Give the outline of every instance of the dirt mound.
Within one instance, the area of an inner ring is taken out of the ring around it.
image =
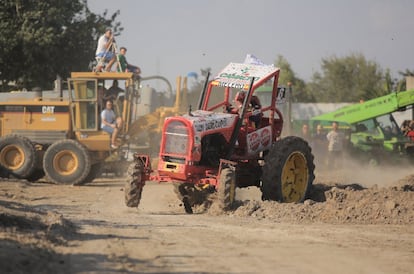
[[[212,204],[207,211],[208,202],[199,206],[192,216],[186,216],[171,184],[147,183],[139,210],[124,207],[123,198],[124,180],[102,179],[90,185],[79,187],[7,180],[0,183],[0,269],[5,273],[163,273],[191,273],[199,271],[202,265],[209,265],[211,258],[217,259],[214,269],[205,269],[211,272],[251,272],[274,273],[274,257],[268,249],[277,245],[285,251],[281,253],[280,261],[287,262],[280,272],[292,272],[292,265],[298,266],[296,258],[299,253],[321,255],[312,258],[316,271],[323,273],[333,273],[338,267],[348,269],[350,265],[355,265],[351,272],[372,273],[409,273],[413,266],[411,258],[413,241],[414,176],[395,176],[394,182],[379,178],[366,184],[354,178],[332,174],[318,174],[308,200],[301,204],[281,204],[276,202],[262,201],[260,191],[256,188],[236,190],[237,205],[233,210],[224,212]],[[245,263],[245,256],[255,256],[264,259],[254,263]],[[306,272],[310,267],[306,261],[294,272]],[[189,237],[196,229],[204,237]],[[379,224],[374,226],[356,226],[347,224]],[[252,242],[257,244],[253,250],[247,248]],[[215,256],[219,248],[225,256]],[[242,253],[234,255],[234,250],[242,250]],[[333,246],[333,242],[340,242],[341,246]],[[360,259],[369,253],[370,258]],[[403,224],[394,227],[387,224]],[[340,256],[330,256],[330,254],[343,254]],[[256,226],[261,225],[259,234]],[[206,256],[192,256],[201,253]]]
[[[6,199],[0,199],[0,268],[6,273],[57,273],[54,271],[65,273],[65,256],[56,252],[55,247],[59,245],[66,245],[67,241],[76,233],[76,228],[72,223],[62,217],[62,215],[55,212],[36,210],[26,205],[19,202],[10,201],[5,201],[8,197],[12,199],[18,196],[4,191],[1,196]]]
[[[338,184],[336,179],[317,179],[313,186],[308,200],[301,204],[283,204],[271,201],[246,200],[239,202],[234,211],[227,214],[243,217],[250,216],[259,219],[269,219],[278,222],[306,223],[313,222],[332,223],[337,224],[341,223],[358,224],[410,224],[414,223],[414,175],[410,175],[393,183],[388,187],[379,187],[376,185],[367,188],[357,183],[347,184]]]

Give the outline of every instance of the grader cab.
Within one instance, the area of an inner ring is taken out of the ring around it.
[[[100,129],[100,112],[102,108],[102,95],[99,88],[104,88],[106,82],[116,80],[125,82],[125,95],[122,101],[116,100],[118,115],[122,117],[124,121],[122,132],[126,133],[129,127],[133,110],[132,106],[138,95],[139,80],[131,73],[119,73],[73,72],[67,82],[68,86],[67,95],[62,91],[57,95],[51,97],[37,96],[30,96],[30,92],[0,95],[7,97],[2,99],[0,103],[0,164],[4,173],[15,177],[34,181],[46,175],[50,181],[59,184],[83,184],[91,181],[97,176],[103,161],[111,153],[110,142],[110,135]]]

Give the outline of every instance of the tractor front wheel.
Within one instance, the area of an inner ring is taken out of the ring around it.
[[[213,188],[209,187],[205,187],[200,185],[198,186],[192,183],[174,183],[174,191],[179,199],[183,202],[183,205],[186,213],[191,214],[193,213],[193,207],[208,202],[208,196],[213,192]]]
[[[291,136],[276,142],[271,149],[265,158],[265,163],[263,167],[261,192],[262,191],[262,200],[273,200],[283,202],[303,202],[307,196],[314,179],[314,171],[315,167],[313,161],[314,158],[307,142],[299,137]]]
[[[231,168],[223,168],[220,174],[218,187],[217,192],[219,206],[224,210],[232,209],[230,208],[234,205],[235,198],[236,184],[236,180],[235,171]]]
[[[73,140],[65,140],[59,141],[53,144],[46,150],[43,161],[43,167],[46,174],[53,183],[60,184],[70,184],[77,185],[85,180],[90,172],[91,168],[91,163],[89,154],[86,148],[81,144]]]
[[[131,207],[138,207],[141,199],[143,187],[145,183],[142,179],[143,166],[140,160],[137,160],[129,165],[127,172],[127,181],[125,185],[124,191],[125,197],[125,202],[126,206]]]

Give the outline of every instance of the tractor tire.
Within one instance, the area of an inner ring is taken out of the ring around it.
[[[220,208],[224,210],[228,210],[232,208],[234,204],[235,198],[236,184],[236,180],[235,171],[230,168],[223,168],[221,171],[219,179],[219,184],[217,190],[217,201]]]
[[[81,186],[79,185],[84,185],[90,183],[96,178],[100,175],[101,175],[103,168],[103,164],[104,163],[101,162],[91,165],[91,168],[89,173],[83,181],[75,185]]]
[[[314,157],[311,152],[311,149],[306,141],[299,137],[291,136],[278,141],[274,144],[265,158],[265,163],[263,167],[261,192],[262,191],[262,200],[272,200],[282,202],[292,202],[296,203],[304,201],[309,192],[314,179],[314,172],[315,166],[313,161]]]
[[[186,213],[188,214],[192,214],[193,212],[192,208],[195,204],[194,201],[190,201],[190,194],[188,191],[188,185],[185,183],[174,183],[174,191],[179,199],[179,200],[183,202],[183,205]]]
[[[36,163],[36,153],[35,149],[33,145],[28,138],[22,136],[14,135],[9,135],[0,139],[0,165],[5,169],[7,173],[12,175],[20,179],[26,179],[31,174],[35,171]]]
[[[142,171],[143,167],[141,161],[135,161],[128,166],[127,175],[127,181],[125,185],[124,191],[125,197],[125,203],[127,207],[138,207],[141,199],[144,184],[142,181]]]
[[[186,213],[190,214],[194,213],[192,208],[197,205],[201,205],[207,201],[207,197],[213,192],[213,189],[209,188],[209,189],[198,188],[192,183],[174,183],[174,191],[179,199],[183,202],[183,205]]]
[[[84,181],[90,173],[91,167],[91,163],[89,154],[86,148],[78,142],[73,140],[68,139],[66,140],[58,141],[53,144],[46,150],[43,161],[43,167],[46,174],[53,183],[60,184],[71,184],[76,185]]]

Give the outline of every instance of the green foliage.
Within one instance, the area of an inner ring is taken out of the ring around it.
[[[312,94],[307,92],[306,85],[305,81],[297,77],[292,69],[290,64],[288,62],[282,55],[278,55],[277,59],[275,62],[275,66],[280,68],[281,70],[279,77],[279,85],[287,86],[289,83],[292,84],[292,88],[293,92],[292,97],[294,102],[314,102],[315,100]]]
[[[385,75],[378,64],[372,61],[367,61],[362,54],[350,54],[352,55],[340,58],[334,56],[326,59],[322,59],[322,72],[316,72],[313,76],[312,81],[307,86],[307,91],[313,95],[318,102],[356,102],[362,99],[367,100],[387,94],[386,81]]]
[[[97,15],[89,11],[86,0],[79,0],[75,1],[69,0],[32,1],[14,0],[0,0],[0,78],[2,82],[2,89],[6,91],[8,82],[16,81],[20,87],[32,88],[36,86],[47,89],[52,87],[54,80],[58,74],[63,78],[70,76],[70,71],[87,71],[90,63],[94,58],[97,40],[107,27],[112,27],[116,36],[123,29],[115,20],[120,11],[118,11],[108,18],[106,10],[103,15]]]
[[[398,79],[394,79],[394,84],[396,92],[397,91],[403,91],[407,90],[407,88],[406,77],[413,76],[414,76],[414,71],[409,71],[411,70],[407,69],[404,71],[400,71],[398,72],[399,74],[402,78]]]

